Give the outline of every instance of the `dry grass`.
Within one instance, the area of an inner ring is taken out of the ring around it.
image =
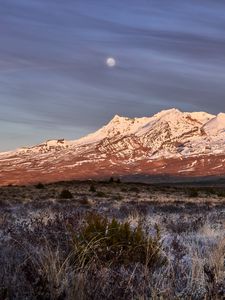
[[[52,299],[56,300],[69,299],[97,299],[153,299],[162,300],[185,299],[189,300],[224,299],[225,291],[224,269],[225,235],[224,201],[222,192],[215,189],[198,189],[198,197],[191,197],[187,189],[118,183],[114,182],[109,183],[71,182],[54,184],[37,187],[6,187],[0,189],[0,299]],[[141,226],[143,236],[148,239],[156,235],[155,224],[159,224],[161,231],[159,242],[161,254],[167,258],[167,264],[156,264],[154,269],[149,262],[153,252],[147,250],[144,257],[138,249],[121,256],[133,243],[121,233],[120,224],[126,224],[130,236]],[[87,226],[87,215],[97,214],[108,219],[102,235],[90,233],[86,239],[80,237]],[[74,197],[71,199],[59,199],[62,190],[69,190]],[[115,234],[108,236],[108,231],[113,217],[116,223]],[[118,238],[113,247],[112,236]],[[75,240],[71,238],[71,232],[71,227]]]

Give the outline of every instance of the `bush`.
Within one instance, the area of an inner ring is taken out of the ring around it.
[[[190,189],[189,191],[188,189],[188,196],[192,198],[198,197],[199,195],[198,191],[194,189]]]
[[[210,188],[205,188],[204,191],[207,196],[216,195],[216,190],[213,188],[212,188],[208,187]]]
[[[220,197],[224,198],[225,196],[225,191],[221,190],[220,190],[216,192],[217,196]]]
[[[174,221],[172,219],[167,225],[167,229],[171,231],[180,235],[183,233],[194,232],[198,231],[201,227],[202,228],[206,221],[203,217],[198,217],[190,220],[189,219],[185,220],[182,219]]]
[[[62,190],[62,192],[61,192],[59,197],[61,198],[59,199],[72,199],[73,197],[72,193],[68,190]]]
[[[114,182],[114,178],[112,176],[109,180],[109,183],[113,183]]]
[[[91,185],[89,191],[92,192],[96,192],[96,189],[94,185]]]
[[[34,186],[38,189],[44,189],[45,187],[42,183],[38,183],[38,184]]]
[[[107,196],[104,192],[100,191],[99,190],[96,194],[96,196],[102,198]]]
[[[140,190],[136,187],[131,187],[130,190],[130,192],[134,192],[138,193],[139,191]]]
[[[88,206],[90,205],[90,203],[88,199],[89,198],[84,197],[83,199],[79,200],[79,202],[81,205]]]
[[[115,219],[110,220],[97,214],[87,214],[85,221],[85,225],[81,228],[79,233],[72,230],[72,245],[76,261],[83,265],[93,262],[96,262],[106,266],[112,265],[117,266],[122,264],[126,265],[134,263],[141,263],[150,267],[163,264],[165,263],[165,258],[163,258],[161,250],[160,235],[159,228],[156,226],[156,233],[155,237],[149,237],[144,231],[140,224],[136,229],[132,229],[128,222],[120,223]]]
[[[119,194],[115,195],[114,194],[113,199],[119,201],[123,200],[123,196]]]

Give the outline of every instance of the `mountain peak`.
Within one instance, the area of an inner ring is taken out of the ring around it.
[[[181,113],[181,111],[179,109],[175,108],[171,108],[169,109],[163,110],[157,114],[166,114],[177,113]]]
[[[170,108],[172,109],[163,110],[155,114],[154,117],[160,118],[165,116],[172,115],[181,114],[183,113],[179,110],[175,108]]]
[[[117,113],[111,120],[109,123],[111,123],[125,121],[132,120],[130,118],[118,115]]]
[[[113,123],[124,122],[124,121],[127,122],[129,121],[134,122],[139,120],[150,119],[152,118],[152,116],[139,118],[137,117],[133,118],[121,116],[117,114],[110,120],[109,124]],[[179,110],[175,108],[170,108],[172,109],[163,110],[153,116],[153,117],[157,117],[159,118],[164,116],[167,115],[181,114],[183,113]]]
[[[225,118],[225,113],[219,113],[217,116],[217,117],[219,120],[223,120],[224,122]]]
[[[112,120],[116,120],[122,118],[123,118],[123,117],[117,114],[113,116],[115,117],[112,118]]]
[[[205,124],[204,128],[206,132],[210,135],[214,135],[216,136],[221,133],[225,133],[225,113],[219,113],[218,115],[213,118],[207,123]],[[224,139],[224,136],[223,137]]]

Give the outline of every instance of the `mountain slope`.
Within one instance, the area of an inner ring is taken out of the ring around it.
[[[221,113],[216,116],[202,112],[182,112],[176,109],[171,109],[160,112],[151,117],[137,118],[127,118],[116,115],[110,122],[97,131],[82,138],[74,141],[56,140],[51,140],[29,148],[22,148],[15,151],[0,153],[0,185],[7,184],[23,184],[40,181],[44,182],[58,180],[100,178],[111,176],[135,175],[157,175],[190,176],[225,175],[225,114]]]

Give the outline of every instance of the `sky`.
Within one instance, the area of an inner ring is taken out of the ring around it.
[[[164,109],[175,107],[183,111],[205,111],[216,114],[225,110],[225,1],[219,0],[205,1],[191,0],[187,1],[175,0],[122,0],[0,0],[0,152],[23,146],[33,145],[48,139],[60,138],[75,139],[94,131],[106,123],[116,114],[131,117],[149,116]],[[111,68],[105,63],[108,57],[113,57],[117,64]]]

